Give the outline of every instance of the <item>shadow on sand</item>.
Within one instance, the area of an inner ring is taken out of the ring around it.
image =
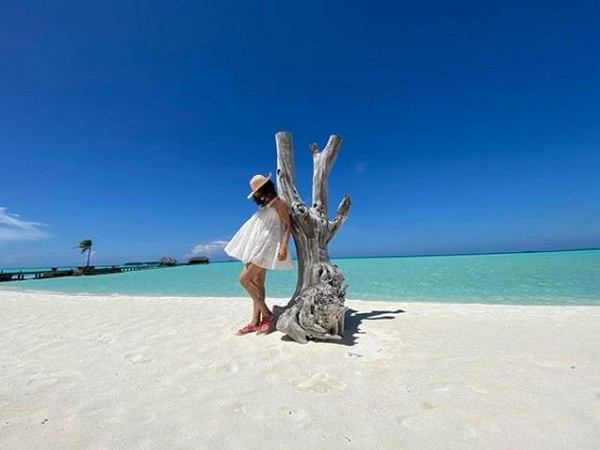
[[[349,307],[346,313],[345,329],[344,332],[343,339],[337,343],[349,346],[355,345],[359,335],[365,333],[360,331],[360,325],[363,320],[394,320],[396,315],[406,312],[403,309],[387,310],[357,311]]]
[[[350,346],[354,346],[359,335],[365,333],[360,331],[360,324],[365,320],[394,320],[396,315],[406,312],[403,309],[389,310],[358,311],[351,308],[346,309],[345,324],[345,328],[343,338],[340,340],[325,341],[328,343]],[[274,306],[273,311],[275,318],[274,324],[279,317],[285,310],[287,308],[280,306]],[[289,336],[285,335],[281,340],[289,341],[293,341]]]

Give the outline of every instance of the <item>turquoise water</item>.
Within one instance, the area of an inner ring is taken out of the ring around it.
[[[343,270],[348,286],[347,298],[369,300],[512,304],[564,304],[600,305],[600,250],[557,252],[454,256],[337,259],[333,261]],[[184,266],[119,274],[12,282],[0,284],[0,289],[54,291],[67,293],[188,296],[247,296],[237,282],[242,265],[237,262],[220,262],[207,265]],[[296,271],[284,272],[270,271],[267,276],[267,296],[272,297],[291,297],[296,283]]]

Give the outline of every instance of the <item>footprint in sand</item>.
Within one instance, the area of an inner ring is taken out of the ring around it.
[[[299,409],[288,406],[281,406],[274,408],[271,406],[262,406],[255,404],[249,404],[238,402],[233,405],[235,412],[240,413],[261,421],[266,420],[280,418],[284,418],[296,421],[301,421],[309,417],[307,410],[301,408]]]
[[[426,384],[424,387],[425,389],[434,391],[435,392],[446,392],[451,390],[452,388],[451,384],[450,384],[446,382],[431,382],[433,383]]]
[[[77,379],[82,379],[82,375],[78,372],[70,370],[60,370],[56,371],[52,371],[48,372],[44,371],[38,373],[26,381],[26,390],[31,393],[36,393],[46,389],[60,384],[62,387],[75,385]]]
[[[84,418],[94,417],[94,416],[105,413],[108,408],[104,406],[98,406],[95,404],[93,405],[86,405],[76,410],[77,417]]]
[[[488,394],[490,393],[489,389],[479,385],[470,385],[469,388],[474,392],[480,394]]]
[[[235,362],[231,361],[219,361],[209,366],[211,370],[217,373],[222,374],[231,373],[235,373],[239,371],[239,366]]]
[[[149,411],[151,412],[147,412],[142,416],[140,417],[139,424],[144,425],[148,425],[154,422],[156,419],[158,415],[155,411]]]
[[[49,388],[58,384],[58,379],[53,377],[44,377],[42,378],[37,378],[29,379],[26,383],[27,387],[26,390],[30,393],[37,393],[47,388]]]
[[[189,390],[185,384],[190,383],[197,383],[194,380],[198,373],[204,369],[203,365],[199,363],[195,364],[192,364],[179,369],[167,374],[162,381],[162,384],[177,389],[182,394],[186,393]]]
[[[329,375],[324,373],[317,373],[311,377],[295,385],[300,389],[317,393],[324,394],[334,391],[343,391],[348,385],[338,378]]]
[[[394,417],[395,422],[399,424],[400,425],[404,426],[404,421],[414,416],[411,414],[402,414]]]
[[[151,362],[152,360],[151,358],[147,358],[143,353],[128,353],[122,358],[127,361],[128,361],[133,364],[141,364]]]
[[[397,420],[398,420],[403,427],[410,430],[421,431],[423,419],[421,417],[412,415],[407,417],[405,416],[399,416]]]

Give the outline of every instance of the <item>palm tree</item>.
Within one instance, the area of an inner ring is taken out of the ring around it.
[[[174,258],[170,256],[163,256],[160,260],[160,265],[163,266],[173,266],[177,264],[177,260]]]
[[[87,256],[87,262],[86,267],[89,267],[90,257],[93,243],[91,239],[87,239],[80,241],[80,243],[74,248],[80,248],[83,255],[86,251],[88,253]]]

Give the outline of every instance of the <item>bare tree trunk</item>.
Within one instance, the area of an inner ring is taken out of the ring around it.
[[[304,204],[300,198],[295,185],[294,156],[291,135],[286,132],[280,132],[276,134],[277,158],[277,177],[279,193],[289,206],[292,222],[292,233],[297,251],[299,270],[297,286],[285,312],[278,318],[277,329],[287,334],[297,342],[304,343],[310,338],[324,340],[341,340],[344,331],[345,299],[346,288],[341,270],[330,262],[327,247],[329,242],[348,216],[351,199],[345,195],[338,208],[336,217],[331,222],[328,218],[328,203],[327,186],[328,176],[339,151],[341,140],[338,136],[331,135],[323,152],[319,150],[315,143],[310,146],[313,156],[313,199],[311,208]]]

